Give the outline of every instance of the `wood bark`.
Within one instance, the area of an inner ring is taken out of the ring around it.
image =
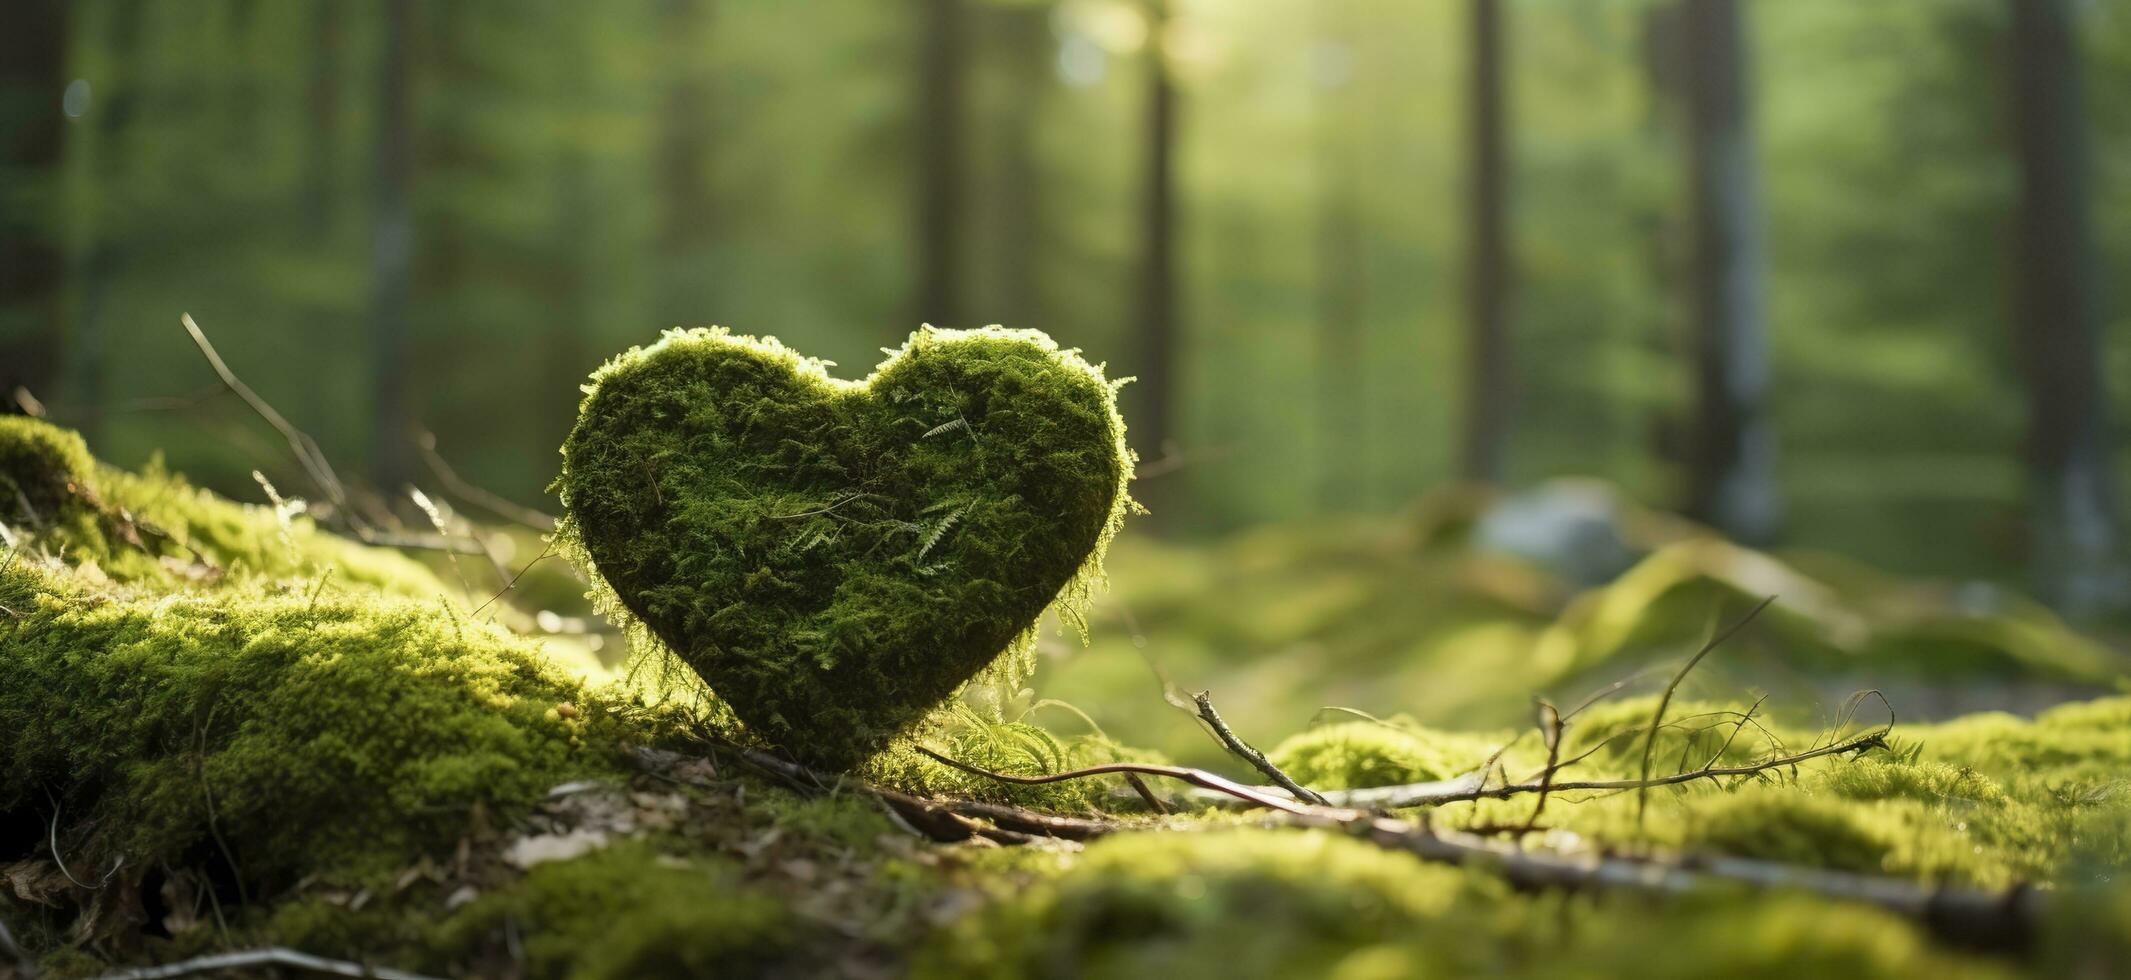
[[[1680,16],[1688,150],[1692,247],[1689,312],[1694,401],[1687,437],[1687,511],[1743,543],[1768,543],[1778,534],[1782,504],[1776,481],[1777,442],[1767,409],[1769,367],[1764,324],[1762,224],[1751,126],[1744,15],[1738,0],[1685,0]]]
[[[2015,312],[2011,330],[2027,403],[2025,458],[2028,473],[2030,558],[2037,591],[2068,614],[2083,617],[2123,603],[2124,572],[2118,552],[2120,537],[2103,383],[2094,253],[2089,229],[2084,114],[2071,5],[2063,0],[2013,0],[2011,27],[2013,128],[2020,180],[2017,232]]]
[[[1505,67],[1503,8],[1500,0],[1472,0],[1469,13],[1468,146],[1467,182],[1466,359],[1463,424],[1459,460],[1460,475],[1471,481],[1493,483],[1503,480],[1513,386],[1508,298],[1509,272],[1507,216],[1508,149],[1506,143]]]

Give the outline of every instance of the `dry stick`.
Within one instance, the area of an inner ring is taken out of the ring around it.
[[[383,980],[433,980],[426,975],[354,962],[329,959],[282,947],[269,947],[207,955],[164,965],[121,970],[101,975],[95,980],[157,980],[264,967],[279,967],[323,975]]]
[[[1527,849],[1469,833],[1434,830],[1426,826],[1347,809],[1309,807],[1270,797],[1280,812],[1266,817],[1278,825],[1337,828],[1385,848],[1405,851],[1432,862],[1490,868],[1521,889],[1622,890],[1667,896],[1691,893],[1729,882],[1762,889],[1807,891],[1824,898],[1871,904],[1915,919],[1943,939],[1972,946],[2013,949],[2027,945],[2046,911],[2047,895],[2021,885],[2002,892],[1928,887],[1908,880],[1798,867],[1774,862],[1718,856],[1691,856],[1672,859],[1574,854],[1548,849]],[[1043,835],[1081,842],[1133,827],[1117,821],[1061,817],[1011,807],[962,801],[924,801],[890,790],[859,784],[907,813],[905,807],[946,808],[1013,827],[1021,833],[993,839],[1012,844]],[[734,747],[743,760],[783,779],[827,788],[823,778],[807,768],[767,753]],[[1227,784],[1249,799],[1263,795],[1210,774],[1170,767],[1094,767],[1169,776],[1200,784],[1195,776]],[[1010,783],[1041,784],[1075,776],[1019,777],[993,773],[927,752],[948,765]],[[1811,752],[1822,756],[1885,736],[1880,734]]]
[[[501,590],[473,610],[470,616],[477,616],[486,608],[514,589],[524,574],[541,561],[551,556],[554,545],[553,541],[548,541],[544,546],[542,552],[518,571]]]
[[[1194,695],[1198,717],[1209,725],[1217,737],[1228,750],[1251,765],[1277,785],[1298,799],[1314,805],[1324,806],[1329,804],[1323,796],[1297,782],[1275,765],[1261,752],[1238,737],[1225,723],[1210,700],[1210,692],[1200,692]]]
[[[1155,794],[1138,773],[1125,773],[1124,777],[1127,783],[1144,802],[1156,813],[1160,815],[1169,815],[1172,811],[1168,804]]]
[[[1540,792],[1623,791],[1676,785],[1693,781],[1748,775],[1793,766],[1813,759],[1886,747],[1887,728],[1844,741],[1739,766],[1723,767],[1709,766],[1646,779],[1574,780],[1535,779],[1489,786],[1484,781],[1485,770],[1441,781],[1324,793],[1333,809],[1392,809],[1507,798]],[[1298,814],[1309,810],[1274,787],[1249,787],[1205,771],[1181,767],[1131,763],[1112,763],[1037,777],[1015,776],[986,770],[919,747],[919,751],[943,763],[977,775],[1017,784],[1034,785],[1110,774],[1137,773],[1178,779],[1212,792],[1192,795],[1194,802],[1223,804],[1239,802]]]
[[[1044,785],[1073,779],[1112,774],[1134,773],[1172,778],[1267,808],[1295,814],[1312,813],[1311,807],[1255,787],[1251,787],[1206,771],[1184,767],[1133,763],[1111,763],[1040,776],[1017,776],[986,770],[918,746],[917,751],[939,762],[972,774],[1020,785]]]
[[[335,505],[346,509],[347,500],[344,487],[315,441],[307,434],[299,430],[232,372],[190,315],[181,314],[182,324],[221,381],[288,441],[290,448],[311,479]]]
[[[543,532],[552,532],[556,525],[556,517],[536,509],[518,504],[493,492],[464,480],[437,451],[435,434],[425,429],[417,434],[416,443],[427,465],[447,491],[509,520]]]
[[[1645,742],[1641,763],[1641,778],[1648,780],[1655,741],[1662,724],[1663,716],[1675,691],[1684,679],[1706,655],[1747,625],[1776,599],[1772,595],[1764,599],[1731,625],[1715,634],[1698,649],[1675,674],[1664,690],[1653,715]],[[1647,792],[1638,789],[1636,816],[1638,828],[1642,825],[1647,799]]]
[[[1552,778],[1560,769],[1559,755],[1562,735],[1565,725],[1557,708],[1545,699],[1538,699],[1536,703],[1537,721],[1541,729],[1548,755],[1546,766],[1542,771],[1541,784],[1535,805],[1521,832],[1528,833],[1537,828],[1538,822],[1545,808],[1552,786]]]
[[[1488,867],[1520,889],[1613,889],[1657,895],[1684,895],[1725,883],[1737,883],[1764,890],[1798,890],[1825,898],[1869,904],[1913,918],[1947,942],[1984,948],[2017,949],[2028,945],[2046,910],[2046,895],[2023,885],[2000,891],[1937,888],[1902,879],[1800,867],[1767,861],[1719,856],[1685,857],[1673,860],[1569,854],[1557,851],[1524,848],[1472,834],[1435,830],[1398,820],[1370,818],[1361,821],[1331,817],[1329,822],[1387,848],[1406,851],[1431,862]]]

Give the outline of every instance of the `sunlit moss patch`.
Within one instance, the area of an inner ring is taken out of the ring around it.
[[[1,574],[9,612],[0,615],[0,826],[24,829],[24,839],[0,841],[8,852],[26,851],[55,809],[65,813],[61,846],[85,866],[145,869],[198,857],[203,865],[229,868],[256,887],[286,883],[308,872],[359,873],[450,846],[482,820],[521,808],[572,774],[610,770],[616,722],[586,690],[551,671],[535,645],[465,618],[443,603],[260,588],[130,599],[74,590],[62,574],[18,563]]]
[[[1956,960],[1934,950],[1911,925],[1872,910],[1800,899],[1708,894],[1660,904],[1640,899],[1516,895],[1490,876],[1429,864],[1355,840],[1321,832],[1225,830],[1198,833],[1136,834],[1100,841],[1080,856],[1021,862],[1035,879],[935,936],[920,952],[914,974],[920,977],[1090,977],[1243,978],[1318,975],[1361,979],[1427,976],[1626,976],[1659,977],[1832,975],[1891,978],[1950,971],[1957,976],[1998,976],[1992,963]]]
[[[322,531],[299,512],[233,502],[191,485],[154,462],[137,474],[95,462],[80,435],[34,419],[0,415],[0,522],[22,550],[45,552],[119,582],[159,588],[230,584],[259,578],[277,582],[331,578],[335,584],[428,599],[447,594],[447,588],[424,566],[393,550],[365,546]]]

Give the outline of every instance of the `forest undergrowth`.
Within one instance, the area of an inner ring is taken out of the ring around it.
[[[1975,614],[1942,663],[1902,664],[1962,617],[1848,589],[1748,604],[1764,578],[1710,576],[1709,554],[1777,561],[1718,542],[1668,541],[1610,582],[1519,611],[1546,642],[1438,677],[1443,684],[1485,669],[1522,688],[1523,718],[1459,727],[1337,708],[1261,751],[1248,737],[1270,713],[1149,679],[1073,709],[1019,687],[972,688],[928,728],[842,775],[765,752],[702,687],[601,668],[573,621],[536,597],[572,591],[545,552],[507,561],[437,494],[418,533],[354,493],[311,506],[262,483],[263,506],[228,502],[154,466],[130,473],[95,462],[77,435],[31,419],[0,419],[0,890],[0,973],[62,977],[296,972],[361,964],[384,976],[616,977],[674,975],[1037,976],[1794,975],[1801,969],[1869,976],[2111,975],[2131,952],[2131,897],[2118,875],[2131,856],[2131,709],[2105,652],[2022,607]],[[1993,711],[1906,722],[1900,694],[1861,693],[1825,716],[1749,687],[1727,659],[1778,660],[1796,642],[1787,671],[1847,678],[1883,669],[1980,684],[2012,673],[2087,685],[2094,694],[2025,716]],[[1117,717],[1165,717],[1198,733],[1187,766],[1135,743]],[[1381,625],[1345,615],[1282,628],[1308,634]],[[1174,620],[1138,603],[1156,647]],[[1295,568],[1321,561],[1322,543],[1288,549]],[[1648,621],[1703,631],[1684,647]],[[353,538],[424,546],[418,559]],[[1238,620],[1214,637],[1270,627]]]

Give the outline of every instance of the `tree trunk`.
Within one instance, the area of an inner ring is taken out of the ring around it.
[[[921,48],[919,60],[918,227],[916,315],[919,321],[940,325],[963,325],[956,280],[962,244],[963,140],[963,79],[966,54],[963,0],[921,0]]]
[[[1688,437],[1688,513],[1741,541],[1764,544],[1776,535],[1782,515],[1776,480],[1776,438],[1766,412],[1768,361],[1763,323],[1761,222],[1746,84],[1744,24],[1738,0],[1684,0],[1681,29],[1690,172],[1692,240],[1690,319],[1695,401]]]
[[[53,208],[63,148],[62,96],[67,86],[68,4],[62,0],[24,0],[10,5],[5,30],[0,30],[0,152],[0,282],[0,405],[15,406],[12,392],[19,386],[34,395],[53,397],[63,333],[61,293],[62,263]]]
[[[1503,479],[1513,385],[1508,312],[1509,265],[1506,196],[1509,163],[1506,145],[1503,22],[1501,0],[1472,0],[1470,11],[1469,114],[1467,285],[1467,364],[1463,430],[1460,448],[1460,473],[1466,480],[1493,483]]]
[[[120,139],[136,115],[150,82],[144,77],[142,0],[114,3],[108,10],[109,49],[120,69],[106,77],[94,93],[87,117],[90,131],[91,205],[80,218],[89,244],[77,270],[78,305],[65,367],[65,396],[72,410],[67,418],[81,420],[78,428],[94,444],[105,422],[109,305],[114,284],[135,258],[122,231],[128,204],[123,191],[134,168],[127,156],[118,152]]]
[[[1318,65],[1318,221],[1316,251],[1318,342],[1319,469],[1317,493],[1321,509],[1330,512],[1355,509],[1366,504],[1369,449],[1363,371],[1367,252],[1353,119],[1369,115],[1358,103],[1352,78],[1351,29],[1343,17],[1331,26],[1323,57],[1340,59],[1337,64]]]
[[[2030,503],[2031,563],[2039,593],[2070,615],[2084,616],[2122,604],[2125,583],[2118,553],[2119,536],[2102,379],[2093,251],[2087,221],[2085,138],[2079,60],[2069,4],[2063,0],[2014,0],[2012,7],[2012,112],[2021,183],[2018,229],[2016,318],[2011,328],[2028,400],[2027,461]]]
[[[714,203],[706,167],[711,156],[711,61],[699,48],[710,13],[707,0],[668,0],[663,9],[661,29],[667,35],[666,82],[663,93],[654,180],[659,191],[657,236],[659,277],[657,299],[661,322],[686,323],[709,314],[699,308],[707,258],[704,254],[713,242]]]
[[[415,13],[413,0],[384,0],[385,32],[379,79],[377,137],[374,167],[374,224],[371,261],[372,295],[372,479],[390,500],[413,476],[408,373],[412,366],[409,334],[411,257],[414,243],[411,195],[413,164],[412,49]]]
[[[338,145],[341,111],[341,67],[343,30],[341,0],[316,0],[313,29],[314,52],[307,83],[306,101],[309,112],[304,146],[303,211],[308,230],[315,239],[325,240],[331,232],[337,201]]]
[[[1042,179],[1038,141],[1042,105],[1051,82],[1051,37],[1047,7],[1031,5],[993,5],[990,9],[1001,29],[1000,45],[1007,61],[1009,99],[1005,113],[995,124],[999,133],[995,239],[997,310],[987,310],[984,319],[1025,326],[1044,322],[1040,312],[1039,258],[1044,242]]]
[[[1146,124],[1142,200],[1142,263],[1131,373],[1139,379],[1127,389],[1137,410],[1128,420],[1138,453],[1149,461],[1175,451],[1176,358],[1179,333],[1174,289],[1175,257],[1174,151],[1176,96],[1163,50],[1166,10],[1162,0],[1152,0],[1147,7],[1150,25],[1146,64]],[[1142,488],[1134,491],[1152,510],[1165,494]],[[1154,514],[1155,522],[1165,522],[1162,514]]]

